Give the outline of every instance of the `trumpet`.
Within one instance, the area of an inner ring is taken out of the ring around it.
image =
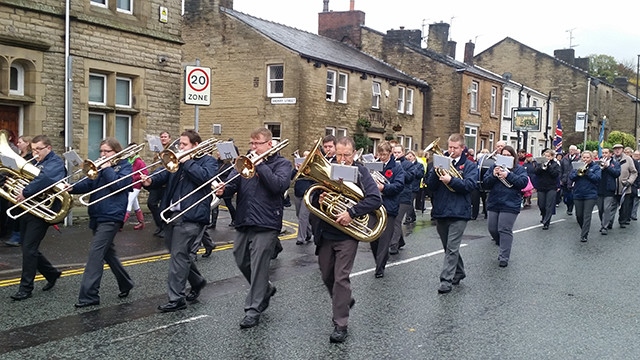
[[[542,169],[543,170],[547,170],[549,164],[551,160],[547,160],[544,164],[543,162]]]
[[[217,148],[218,139],[212,138],[199,143],[195,148],[184,151],[173,152],[170,147],[159,153],[159,160],[149,165],[144,168],[108,183],[82,195],[79,200],[83,205],[88,206],[92,205],[116,194],[120,192],[128,189],[145,180],[140,179],[116,190],[111,192],[104,196],[92,201],[89,200],[92,195],[119,182],[142,172],[156,166],[161,162],[164,168],[150,175],[153,176],[165,171],[173,172],[177,171],[181,159],[187,156],[198,157],[213,153]],[[126,157],[128,157],[140,151],[143,146],[136,152]]]
[[[583,176],[587,173],[588,169],[588,164],[585,164],[585,165],[577,170],[577,175],[579,176]]]
[[[255,166],[264,159],[279,152],[289,144],[289,139],[284,139],[266,152],[258,155],[253,152],[245,156],[243,155],[237,158],[233,167],[237,171],[236,175],[223,182],[221,176],[233,168],[231,166],[227,169],[199,186],[186,195],[181,198],[176,202],[172,203],[171,207],[163,210],[160,215],[167,224],[172,222],[203,201],[212,196],[214,201],[221,201],[215,194],[216,189],[220,186],[231,182],[240,176],[250,180],[255,174]],[[192,196],[202,189],[207,186],[211,186],[212,190],[209,194],[197,200],[190,206],[169,218],[166,217],[171,208],[178,205],[186,199]]]
[[[498,176],[495,176],[508,188],[509,188],[513,187],[513,184],[512,184],[506,180],[506,176],[505,178],[502,178]],[[502,165],[501,165],[496,166],[502,170],[507,172],[507,175],[510,171],[506,166]]]
[[[604,158],[599,161],[599,165],[602,171],[603,170],[610,166],[610,158]]]

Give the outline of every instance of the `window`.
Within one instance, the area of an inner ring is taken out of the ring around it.
[[[465,145],[466,145],[468,149],[474,149],[474,151],[476,147],[477,133],[478,128],[474,126],[467,126],[469,125],[465,126]]]
[[[381,89],[381,84],[378,82],[373,82],[372,85],[372,108],[377,109],[381,108],[380,107]]]
[[[131,85],[132,81],[128,78],[118,77],[116,80],[116,91],[115,96],[116,102],[116,106],[125,107],[130,108],[132,103],[131,98]]]
[[[334,127],[326,127],[325,130],[325,135],[331,135],[335,136],[336,134],[336,128]]]
[[[502,141],[506,141],[505,142],[509,140],[509,136],[505,134],[503,134],[502,137]]]
[[[107,8],[108,6],[107,0],[92,0],[90,1],[91,5],[95,5]]]
[[[472,81],[470,88],[470,110],[473,111],[478,111],[478,95],[479,83],[475,81]]]
[[[535,148],[536,142],[537,142],[535,137],[531,137],[530,142],[530,146],[529,153],[532,154],[536,154]]]
[[[92,104],[102,105],[106,105],[106,76],[98,74],[90,74],[89,79],[89,103]]]
[[[347,135],[347,129],[345,128],[338,128],[337,131],[336,137],[338,138],[342,137],[346,137]]]
[[[503,99],[503,104],[502,113],[504,118],[510,118],[511,116],[511,107],[510,103],[511,91],[509,90],[504,90]]]
[[[336,97],[336,72],[334,71],[328,70],[327,72],[326,87],[326,100],[334,102]]]
[[[538,107],[538,99],[535,99],[535,97],[532,101],[532,107]]]
[[[10,81],[9,94],[14,95],[24,95],[24,69],[22,65],[18,64],[12,64],[10,70]]]
[[[494,132],[490,132],[489,135],[489,145],[488,149],[493,152],[495,139],[495,134]]]
[[[494,116],[496,115],[497,101],[497,87],[493,86],[491,88],[491,106],[490,113],[493,117]]]
[[[88,132],[88,159],[95,160],[100,157],[99,151],[99,147],[100,143],[106,136],[106,114],[102,113],[89,113]]]
[[[413,115],[413,104],[414,90],[412,89],[407,89],[406,104],[406,114],[411,115]]]
[[[401,145],[404,146],[404,136],[402,135],[398,135],[396,138],[396,140],[400,146]]]
[[[404,143],[405,151],[412,150],[413,142],[413,141],[411,136],[405,136]]]
[[[344,73],[339,73],[338,78],[338,93],[337,97],[339,103],[347,103],[348,78],[348,75]]]
[[[399,88],[398,86],[398,93],[397,108],[397,112],[400,113],[404,113],[405,109],[405,96],[406,90],[405,88],[400,86]]]
[[[117,11],[122,12],[128,13],[132,13],[133,4],[133,0],[117,0]]]
[[[281,138],[281,124],[279,123],[266,123],[265,126],[268,129],[272,132],[272,139],[274,140],[278,140],[278,142]]]
[[[115,122],[115,136],[116,138],[124,148],[131,142],[131,136],[130,138],[131,130],[131,116],[127,115],[116,115]]]
[[[281,63],[277,65],[268,65],[267,80],[268,87],[267,92],[269,97],[282,97],[284,89],[284,67]]]

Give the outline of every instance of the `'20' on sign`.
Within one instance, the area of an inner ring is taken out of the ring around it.
[[[184,100],[186,104],[199,105],[210,105],[211,101],[210,88],[211,88],[210,73],[211,73],[210,68],[195,66],[186,66],[185,71],[185,96]]]

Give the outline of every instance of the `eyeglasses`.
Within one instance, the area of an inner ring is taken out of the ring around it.
[[[256,146],[265,144],[269,141],[263,141],[261,142],[249,142],[249,145],[252,146]]]
[[[113,152],[115,151],[111,149],[111,150],[104,149],[100,149],[101,150],[98,152],[102,153],[106,153]]]
[[[46,147],[36,147],[32,149],[34,150],[41,151],[48,148],[49,147],[44,146]]]

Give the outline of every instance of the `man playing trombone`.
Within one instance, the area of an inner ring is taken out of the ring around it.
[[[186,130],[181,135],[179,141],[179,152],[175,155],[180,164],[176,172],[158,170],[148,177],[142,175],[143,186],[153,189],[166,185],[166,190],[163,195],[160,208],[170,211],[172,216],[165,217],[173,221],[164,225],[165,233],[165,243],[171,255],[169,266],[168,281],[168,302],[158,307],[161,312],[171,312],[187,308],[186,301],[193,301],[197,299],[207,282],[197,268],[191,253],[192,245],[210,221],[211,190],[207,185],[194,192],[197,188],[206,183],[215,175],[217,167],[216,160],[211,156],[199,150],[198,145],[203,142],[200,136],[195,130]],[[189,294],[185,296],[185,288],[187,279],[192,287]],[[196,206],[190,207],[197,202]],[[185,212],[177,217],[181,212]]]
[[[31,297],[34,286],[36,271],[40,272],[47,280],[47,284],[43,287],[43,291],[47,291],[53,288],[56,282],[62,273],[49,262],[38,249],[50,225],[45,220],[27,212],[20,220],[20,230],[22,241],[22,271],[20,285],[18,292],[10,297],[14,300],[20,301]],[[33,155],[37,160],[35,165],[40,171],[38,175],[24,187],[21,193],[16,199],[17,203],[21,202],[35,194],[40,192],[66,176],[64,161],[54,153],[49,138],[45,135],[38,135],[33,138],[31,144]]]

